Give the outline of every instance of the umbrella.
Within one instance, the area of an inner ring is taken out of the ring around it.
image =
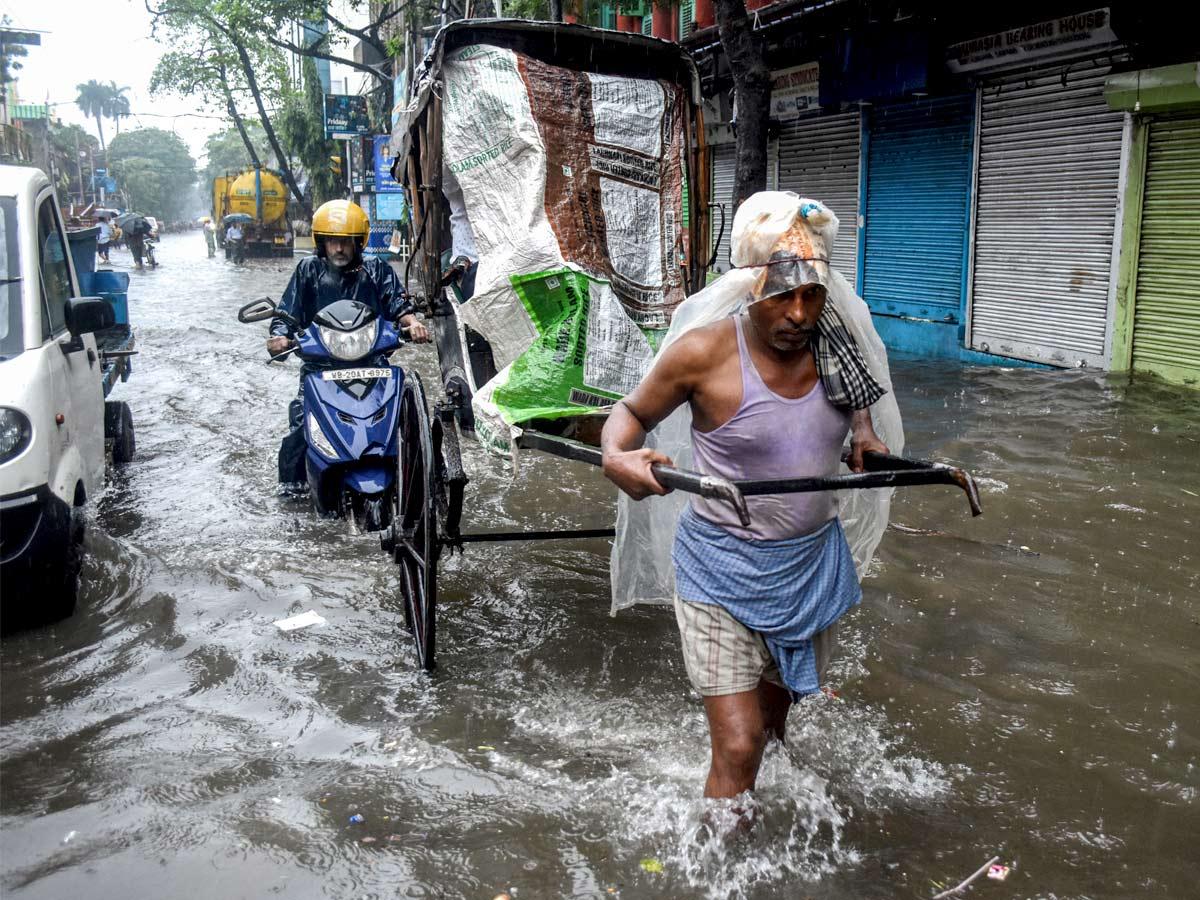
[[[201,224],[205,224],[211,221],[211,218],[208,216],[202,216],[197,219],[197,222]]]
[[[116,224],[124,231],[134,231],[143,230],[148,232],[150,228],[149,224],[143,216],[132,212],[128,212],[118,216],[115,220]]]
[[[225,216],[222,221],[226,224],[243,224],[250,223],[254,221],[253,217],[244,213],[234,213]]]

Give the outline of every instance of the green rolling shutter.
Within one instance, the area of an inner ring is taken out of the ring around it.
[[[1132,368],[1151,371],[1171,380],[1200,386],[1200,228],[1195,221],[1200,210],[1200,114],[1159,119],[1150,124],[1138,259],[1132,347]]]

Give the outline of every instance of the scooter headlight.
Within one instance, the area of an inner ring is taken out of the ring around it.
[[[321,341],[334,358],[345,361],[356,361],[368,355],[375,344],[378,334],[378,318],[353,331],[346,332],[319,325],[318,330]]]
[[[0,463],[6,462],[18,455],[29,445],[32,435],[30,420],[22,413],[13,409],[0,407]]]
[[[310,412],[307,419],[308,433],[310,443],[320,453],[329,459],[338,459],[338,454],[323,431],[315,416]]]

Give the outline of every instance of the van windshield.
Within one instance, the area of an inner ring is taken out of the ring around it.
[[[23,338],[21,320],[21,282],[16,221],[16,202],[14,197],[0,197],[0,358],[9,358],[20,354],[23,349]]]

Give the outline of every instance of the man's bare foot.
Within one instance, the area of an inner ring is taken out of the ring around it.
[[[732,800],[732,805],[726,805],[727,801],[708,801],[708,807],[702,816],[701,829],[697,836],[703,844],[713,839],[725,843],[749,836],[762,815],[760,808],[749,791]]]

